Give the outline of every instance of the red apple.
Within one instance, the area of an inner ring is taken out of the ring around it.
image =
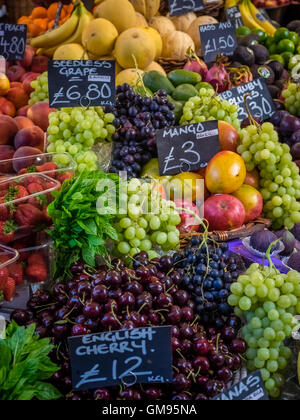
[[[29,95],[35,90],[31,87],[31,83],[38,78],[40,74],[38,73],[29,73],[31,74],[27,74],[27,75],[23,80],[23,87],[25,92]]]
[[[27,114],[28,110],[30,107],[31,106],[27,105],[21,108],[17,111],[17,116],[22,116],[27,117]]]
[[[263,198],[260,192],[253,187],[249,185],[242,185],[237,191],[232,194],[235,197],[240,200],[244,207],[246,212],[245,223],[247,223],[254,220],[260,216],[263,210]]]
[[[205,219],[209,222],[209,227],[210,231],[227,231],[232,229],[241,227],[245,221],[246,212],[244,207],[242,203],[236,198],[230,195],[226,194],[222,194],[220,195],[215,195],[206,200],[204,204],[204,215]]]
[[[31,127],[35,125],[34,124],[29,118],[22,116],[17,116],[16,118],[15,116],[15,121],[18,126],[19,131],[25,128]]]
[[[0,145],[11,145],[14,139],[14,138],[18,131],[18,127],[16,123],[12,117],[4,115],[0,115]]]
[[[32,65],[33,58],[35,54],[35,51],[33,47],[29,45],[27,45],[25,51],[25,55],[23,60],[16,63],[20,64],[23,67],[27,69]]]
[[[17,82],[21,80],[22,76],[24,76],[25,73],[26,75],[26,70],[20,65],[16,65],[9,67],[9,69],[7,71],[7,76],[11,83],[12,82]]]
[[[177,227],[180,232],[183,233],[197,232],[200,226],[199,222],[196,220],[194,216],[187,212],[183,212],[178,210],[179,213],[181,218],[181,222]],[[198,216],[200,217],[199,211],[198,208],[193,202],[181,200],[175,200],[176,207],[179,208],[188,210],[194,213]]]
[[[35,56],[33,59],[31,67],[31,72],[39,73],[43,73],[47,71],[48,71],[48,66],[49,58],[44,56]]]
[[[56,111],[56,110],[49,107],[49,103],[47,102],[39,102],[29,108],[27,115],[33,122],[36,125],[46,132],[48,128],[49,124],[49,117],[48,119],[49,114]]]

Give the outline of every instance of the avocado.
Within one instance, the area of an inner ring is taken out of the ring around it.
[[[269,67],[265,65],[263,66],[261,66],[254,64],[250,69],[254,79],[259,78],[261,77],[265,79],[266,83],[269,85],[273,85],[275,81],[275,75],[272,69]]]
[[[290,31],[294,32],[298,32],[300,29],[300,20],[295,20],[291,22],[287,25],[287,29]]]
[[[243,65],[248,65],[246,66],[251,67],[255,62],[255,57],[254,53],[250,48],[243,46],[238,46],[235,51],[232,59],[235,61],[239,62]]]
[[[280,62],[276,61],[272,61],[268,63],[268,67],[269,67],[274,71],[275,77],[276,80],[280,80],[284,69],[283,65]]]
[[[146,73],[145,73],[143,77],[143,81],[146,88],[148,88],[151,92],[155,93],[160,90],[164,90],[171,96],[175,88],[169,80],[169,79],[162,74],[156,71],[151,71]]]
[[[172,71],[168,74],[168,78],[175,87],[176,87],[183,84],[187,84],[196,85],[202,81],[202,79],[201,75],[195,72],[180,69]]]
[[[268,89],[270,93],[272,98],[274,99],[278,99],[280,95],[281,91],[276,85],[270,85],[269,84]]]
[[[178,86],[174,91],[172,95],[173,99],[176,101],[187,101],[192,97],[198,96],[199,93],[193,85],[189,84],[185,84]]]
[[[259,44],[259,35],[254,33],[255,34],[250,34],[243,37],[238,41],[239,45],[243,46],[248,47],[252,45],[256,45]]]
[[[179,124],[180,122],[180,120],[183,114],[183,110],[185,103],[186,102],[176,101],[172,98],[172,97],[168,95],[168,101],[174,105],[174,109],[173,111],[175,115],[176,124]]]
[[[249,47],[254,53],[255,57],[255,63],[261,65],[265,64],[268,60],[269,60],[270,56],[269,52],[267,48],[261,45],[253,45]]]

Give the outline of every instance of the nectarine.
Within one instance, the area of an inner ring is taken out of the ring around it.
[[[29,118],[22,116],[17,116],[16,118],[15,116],[15,121],[18,126],[19,131],[25,128],[32,127],[34,126],[34,124]]]
[[[15,106],[18,110],[19,109],[27,105],[29,101],[29,95],[24,91],[23,87],[14,87],[10,89],[9,90],[6,96],[8,100],[12,102]]]
[[[31,87],[31,83],[35,80],[36,80],[39,75],[39,73],[30,73],[24,78],[23,83],[23,87],[25,92],[29,95],[35,90]]]
[[[48,128],[49,124],[49,117],[48,119],[49,114],[56,111],[56,110],[49,107],[49,103],[47,102],[39,102],[29,108],[27,115],[33,122],[36,125],[46,132]]]
[[[13,103],[7,100],[6,98],[2,97],[0,99],[0,109],[2,113],[2,114],[7,115],[11,117],[14,117],[16,114],[16,109]]]
[[[31,71],[36,73],[40,73],[40,74],[45,72],[48,71],[48,66],[49,58],[45,56],[35,56],[33,59],[31,69]]]
[[[0,115],[0,145],[11,145],[14,139],[14,138],[18,131],[18,127],[16,123],[12,117],[4,115]]]
[[[18,65],[12,65],[14,66],[10,66],[7,70],[7,76],[10,81],[11,82],[15,82],[20,81],[22,76],[26,73],[26,71],[22,66]]]
[[[25,128],[18,132],[16,136],[15,137],[14,143],[15,149],[19,149],[21,147],[28,146],[36,148],[44,152],[44,145],[45,141],[44,137],[44,133],[42,129],[36,126],[31,127]]]
[[[17,111],[17,116],[22,116],[27,117],[27,114],[28,110],[30,107],[31,106],[27,105],[21,108]]]
[[[13,147],[8,145],[0,145],[0,175],[11,174],[13,174],[13,169],[12,162],[7,162],[7,160],[9,160],[13,158],[15,151]]]
[[[21,66],[27,69],[31,67],[34,55],[35,55],[35,51],[33,47],[31,45],[27,45],[25,51],[24,59],[23,60],[18,62]]]

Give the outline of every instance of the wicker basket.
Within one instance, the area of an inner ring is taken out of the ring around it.
[[[7,4],[8,13],[8,17],[10,22],[16,23],[18,19],[22,16],[29,16],[32,12],[34,5],[32,1],[33,0],[9,0],[5,3]]]
[[[204,15],[208,15],[213,17],[218,18],[220,14],[220,12],[224,5],[224,0],[219,0],[207,1],[208,0],[204,1],[205,5],[205,9],[202,10],[196,13],[199,16]],[[168,0],[162,0],[161,2],[160,11],[159,9],[160,14],[165,16],[167,15],[169,11]]]
[[[187,59],[181,60],[177,60],[165,58],[160,58],[159,57],[158,62],[163,68],[166,72],[167,73],[177,69],[182,69],[185,65],[187,63]]]
[[[210,232],[209,236],[213,239],[218,242],[225,242],[236,239],[243,239],[249,236],[258,231],[260,231],[271,226],[272,222],[268,219],[260,218],[240,228],[229,231],[218,231]],[[181,248],[185,248],[188,244],[192,237],[197,236],[201,237],[204,233],[194,232],[196,233],[183,234],[181,235],[180,242]]]

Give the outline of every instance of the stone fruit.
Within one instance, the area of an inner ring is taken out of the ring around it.
[[[34,49],[31,45],[27,45],[25,51],[24,59],[22,61],[18,61],[18,64],[22,66],[23,68],[28,69],[31,67],[35,54],[35,50]]]
[[[30,107],[31,106],[27,105],[21,108],[17,111],[17,116],[23,116],[27,117],[27,114],[28,110]]]
[[[48,117],[51,113],[56,111],[56,110],[49,107],[49,103],[47,102],[38,102],[32,106],[28,109],[27,114],[28,118],[37,126],[45,132],[46,132],[49,126],[49,119]]]
[[[6,96],[7,99],[15,105],[16,109],[19,109],[27,105],[29,101],[29,96],[24,90],[22,84],[21,87],[18,86],[10,88]]]
[[[146,33],[146,31],[142,28],[133,28],[125,31],[119,36],[116,43],[115,48],[114,54],[120,66],[124,68],[135,68],[136,66],[141,69],[143,69],[150,65],[154,61],[156,54],[156,46],[154,41],[152,37]]]
[[[173,200],[178,200],[191,201],[193,202],[198,201],[203,201],[205,190],[204,179],[202,175],[190,172],[184,172],[173,177],[169,184],[170,192],[170,198]]]
[[[47,71],[48,71],[48,66],[49,58],[45,56],[35,56],[33,59],[32,65],[31,67],[31,71],[35,73],[39,73],[41,74]]]
[[[162,56],[166,58],[176,59],[181,60],[185,59],[187,51],[190,49],[195,50],[195,45],[191,37],[187,34],[183,32],[179,31],[173,31],[175,32],[170,32],[163,36],[163,51]]]
[[[204,214],[205,219],[209,221],[209,230],[212,231],[228,231],[228,230],[241,227],[244,223],[246,213],[243,204],[236,198],[230,195],[226,194],[222,194],[213,196],[206,200],[203,206]]]
[[[25,76],[22,81],[24,91],[28,94],[26,95],[30,95],[34,90],[31,86],[31,83],[39,77],[41,75],[38,73],[31,73],[33,72],[26,74],[26,78]]]
[[[10,145],[13,141],[14,138],[18,131],[18,127],[16,123],[12,117],[4,115],[0,115],[0,145]]]
[[[16,159],[13,163],[14,169],[17,173],[20,169],[20,164],[18,160],[18,159],[23,158],[40,155],[42,151],[38,149],[33,147],[27,146],[23,146],[25,147],[20,147],[14,154],[13,159]],[[27,166],[31,166],[35,163],[36,159],[32,159],[32,164],[29,159],[26,159],[26,162]]]
[[[19,131],[25,128],[31,127],[35,125],[34,124],[29,118],[22,116],[18,116],[14,118],[14,119],[18,127]]]
[[[10,67],[9,67],[6,73],[7,76],[10,82],[13,82],[20,81],[23,75],[24,76],[26,73],[26,71],[22,66],[18,65],[14,65]]]
[[[85,29],[83,33],[82,40],[83,46],[91,53],[95,55],[102,56],[112,53],[114,46],[116,40],[118,36],[118,32],[115,26],[109,21],[106,19],[100,18],[92,21],[90,23]]]
[[[8,145],[0,145],[0,175],[5,174],[9,174],[13,173],[12,163],[10,162],[5,162],[5,161],[13,158],[15,152],[13,147]]]
[[[260,216],[262,212],[263,208],[263,198],[260,192],[253,187],[248,185],[243,185],[236,191],[232,195],[241,201],[245,209],[246,213],[245,219],[245,223],[247,223],[254,220]]]
[[[246,167],[244,162],[242,158],[237,154],[230,151],[224,151],[219,153],[210,161],[206,170],[205,179],[206,184],[207,188],[211,193],[218,194],[229,194],[239,189],[243,184],[245,180],[246,176]]]
[[[17,133],[15,137],[14,143],[15,149],[19,149],[21,147],[27,146],[36,148],[43,152],[44,152],[45,142],[44,136],[45,137],[44,133],[42,129],[36,126],[31,127],[25,128]]]
[[[218,124],[219,131],[219,135],[221,150],[224,151],[231,151],[236,153],[240,141],[240,137],[238,132],[233,126],[228,123],[223,121],[219,121]]]
[[[106,19],[112,23],[116,28],[119,34],[128,29],[136,26],[136,12],[132,4],[127,0],[106,0],[98,6],[95,12],[95,17]]]
[[[68,44],[60,46],[55,52],[53,58],[53,60],[87,60],[88,56],[84,49],[80,44],[72,43],[73,44]]]
[[[13,103],[7,100],[6,98],[2,97],[0,99],[0,112],[1,110],[2,114],[7,115],[11,117],[14,117],[16,113],[16,109]]]
[[[253,171],[249,172],[246,173],[246,177],[244,183],[244,184],[249,185],[257,189],[259,189],[260,183],[260,178],[259,173],[255,168]]]
[[[0,73],[0,96],[5,96],[7,93],[10,87],[10,82],[8,78],[4,73]]]

